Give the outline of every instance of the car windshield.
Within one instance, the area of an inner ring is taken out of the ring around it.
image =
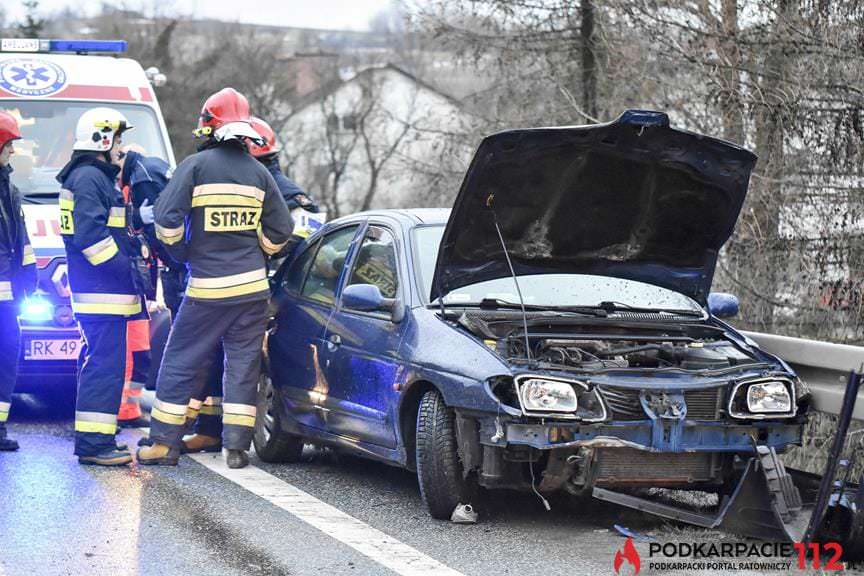
[[[616,306],[668,310],[684,310],[702,312],[700,305],[686,296],[668,289],[636,281],[603,276],[575,274],[541,274],[519,276],[519,285],[526,305],[564,307],[584,307],[597,306],[604,302],[614,302]],[[425,226],[415,228],[414,235],[416,257],[419,263],[417,268],[418,285],[422,287],[424,299],[428,300],[438,252],[445,226]],[[449,293],[444,299],[445,304],[479,303],[484,299],[495,299],[518,304],[519,298],[513,279],[508,277],[472,284]]]
[[[15,153],[10,160],[13,168],[12,180],[21,192],[25,203],[54,203],[58,197],[60,186],[55,177],[71,157],[77,119],[88,109],[101,105],[107,105],[125,115],[134,129],[122,135],[124,143],[134,143],[142,146],[147,153],[168,160],[166,148],[155,113],[148,106],[110,103],[74,102],[51,100],[30,101],[17,99],[0,101],[0,108],[12,114],[18,120],[23,138],[15,143]]]

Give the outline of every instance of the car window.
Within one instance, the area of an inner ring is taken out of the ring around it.
[[[371,284],[377,286],[384,298],[395,298],[397,294],[398,283],[397,264],[394,238],[391,232],[381,227],[371,226],[367,231],[357,255],[350,279],[349,284]]]
[[[332,304],[335,300],[335,294],[339,277],[344,265],[347,253],[358,226],[351,226],[337,230],[322,239],[320,247],[316,253],[302,289],[302,295],[327,304]]]
[[[290,266],[284,277],[283,286],[286,292],[293,294],[298,294],[319,246],[321,242],[315,242],[306,249]]]

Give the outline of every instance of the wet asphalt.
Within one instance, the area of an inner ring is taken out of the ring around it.
[[[338,575],[395,574],[343,543],[184,456],[177,468],[130,467],[116,470],[80,466],[72,455],[73,394],[55,389],[48,395],[18,397],[13,405],[10,432],[23,446],[18,453],[0,453],[0,576],[49,575]],[[611,575],[616,551],[626,542],[612,526],[619,524],[657,542],[736,541],[729,535],[685,527],[594,500],[553,499],[548,512],[535,495],[494,491],[475,504],[482,510],[480,523],[464,526],[430,519],[422,505],[415,476],[405,470],[307,446],[302,463],[271,466],[252,456],[252,464],[466,575]],[[651,570],[647,563],[648,542],[636,542],[643,559],[640,574],[716,574],[720,571]],[[124,431],[120,438],[134,446],[141,431]],[[806,573],[793,568],[792,572],[736,571],[731,574]],[[633,574],[626,565],[620,574]]]

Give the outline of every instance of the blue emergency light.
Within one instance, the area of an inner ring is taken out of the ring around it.
[[[33,322],[43,322],[51,319],[53,314],[53,305],[48,301],[42,298],[38,295],[34,295],[23,302],[20,311],[20,318]]]
[[[79,54],[94,53],[122,53],[127,51],[127,42],[123,40],[74,40],[23,38],[2,38],[0,42],[0,52],[58,53],[75,53]]]

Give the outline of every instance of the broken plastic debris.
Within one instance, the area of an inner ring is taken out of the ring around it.
[[[652,537],[635,532],[626,527],[621,526],[617,524],[612,525],[618,533],[624,536],[629,537],[638,542],[648,542],[654,540]]]
[[[470,504],[463,504],[459,503],[455,508],[451,516],[451,521],[455,523],[464,524],[472,524],[477,522],[478,517],[477,513]]]

